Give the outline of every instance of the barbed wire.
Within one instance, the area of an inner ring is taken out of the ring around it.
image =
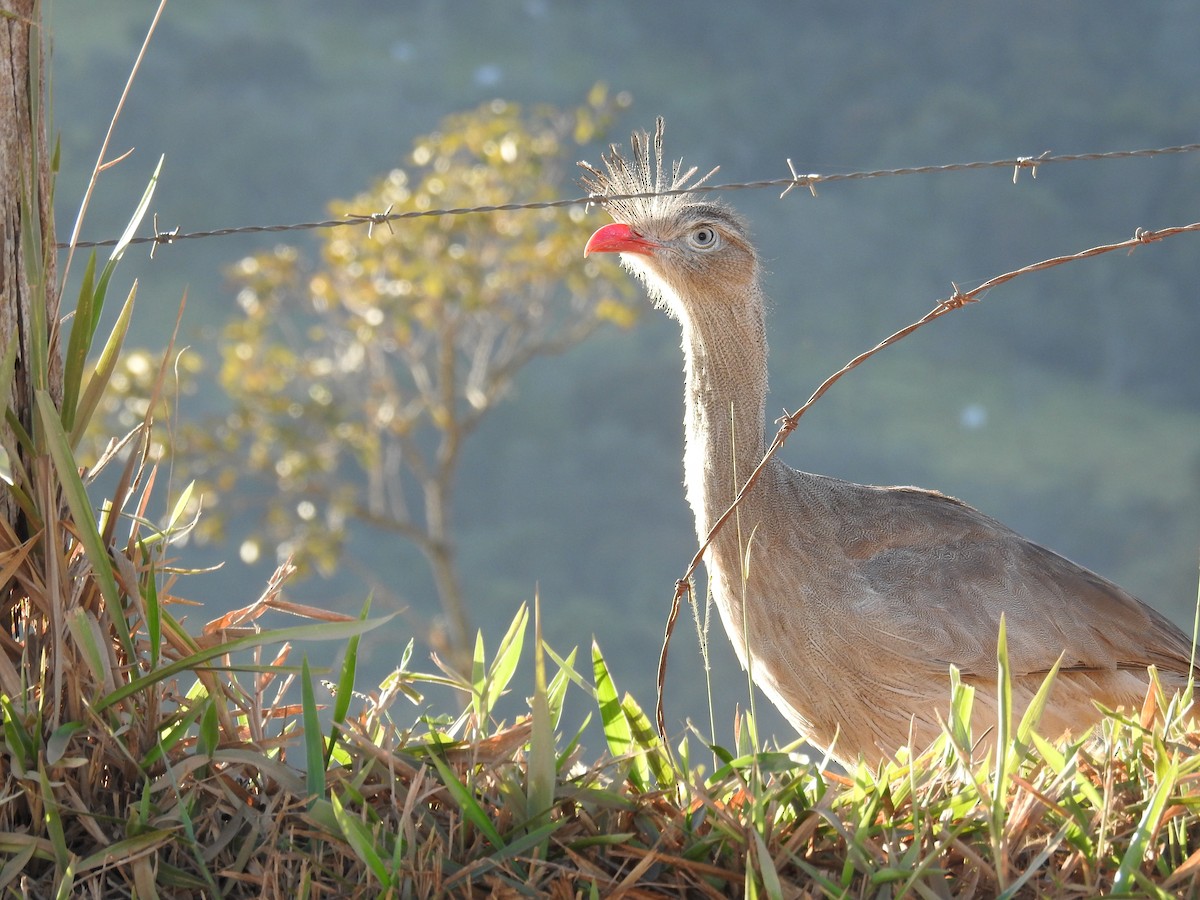
[[[798,172],[791,158],[787,162],[791,176],[782,178],[684,188],[654,193],[614,195],[605,200],[620,200],[724,191],[782,188],[781,198],[797,187],[806,188],[815,196],[817,185],[846,181],[913,175],[936,174],[997,168],[1012,168],[1015,184],[1022,169],[1028,169],[1036,179],[1038,167],[1060,163],[1154,157],[1200,151],[1200,142],[1161,148],[1054,155],[1047,151],[1038,156],[1022,156],[1006,159],[824,174]],[[393,212],[390,207],[383,212],[350,214],[343,218],[288,224],[239,226],[182,233],[178,227],[170,231],[159,231],[156,223],[154,235],[134,237],[129,241],[130,245],[153,243],[156,247],[184,241],[227,236],[314,230],[366,225],[369,231],[377,225],[418,218],[487,214],[501,212],[562,208],[596,203],[596,196],[585,196],[554,200]],[[93,241],[76,241],[73,246],[80,249],[110,247],[118,244],[118,238]],[[71,243],[57,243],[56,249],[71,249]]]

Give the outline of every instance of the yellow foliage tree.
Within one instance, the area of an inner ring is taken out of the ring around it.
[[[510,387],[517,372],[533,358],[561,352],[583,340],[604,322],[632,323],[632,297],[602,280],[580,255],[590,229],[582,207],[426,217],[322,231],[320,262],[310,266],[296,247],[286,246],[243,259],[232,268],[242,314],[225,327],[219,380],[233,404],[220,423],[191,432],[184,441],[195,472],[208,489],[205,517],[209,529],[235,514],[248,478],[270,482],[261,535],[277,552],[329,574],[337,567],[351,521],[366,523],[414,543],[428,561],[445,621],[446,650],[462,653],[472,645],[471,620],[456,567],[452,504],[463,444]],[[598,140],[617,104],[597,87],[582,107],[567,112],[542,106],[527,112],[502,100],[444,120],[439,130],[416,141],[409,167],[392,170],[363,194],[330,204],[335,216],[554,200],[569,192],[580,145]]]

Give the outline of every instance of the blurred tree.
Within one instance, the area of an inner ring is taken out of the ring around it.
[[[285,246],[243,259],[231,269],[242,314],[224,328],[219,379],[233,405],[217,425],[188,431],[182,444],[208,494],[204,523],[210,530],[232,517],[251,480],[274,486],[264,506],[257,497],[251,506],[265,517],[262,536],[280,556],[293,555],[299,565],[331,574],[339,563],[349,524],[358,521],[414,542],[430,566],[447,632],[430,638],[451,654],[469,651],[474,637],[457,570],[452,510],[455,482],[464,442],[511,386],[516,373],[534,357],[565,351],[606,321],[628,326],[635,317],[629,294],[601,280],[580,255],[590,229],[581,208],[427,217],[322,231],[320,264],[309,266],[295,247]],[[439,131],[416,140],[409,169],[394,169],[362,195],[330,204],[336,216],[555,199],[569,192],[579,145],[597,140],[618,105],[598,86],[580,108],[566,112],[542,106],[527,113],[502,100],[444,120]]]

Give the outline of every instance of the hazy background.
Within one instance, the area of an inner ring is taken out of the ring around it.
[[[717,3],[387,2],[176,2],[168,5],[109,152],[136,152],[102,178],[83,237],[118,236],[161,152],[167,159],[153,207],[162,230],[323,220],[327,200],[357,194],[444,116],[494,98],[575,106],[597,80],[634,97],[613,138],[666,116],[668,152],[732,181],[786,177],[788,156],[802,172],[826,173],[1034,155],[1156,147],[1200,141],[1200,13],[1192,2],[912,3],[864,7],[838,2]],[[924,330],[850,375],[808,414],[783,453],[792,465],[863,482],[920,484],[956,495],[1123,585],[1190,627],[1200,535],[1199,243],[1186,237],[1021,279]],[[632,332],[608,331],[567,355],[533,364],[467,449],[457,511],[464,584],[491,648],[518,605],[540,590],[549,642],[561,652],[597,636],[621,686],[649,706],[666,607],[696,543],[681,483],[681,363],[675,324],[651,314]],[[1042,167],[1036,179],[1000,170],[837,183],[809,192],[743,191],[728,198],[750,217],[769,271],[772,409],[798,407],[823,377],[951,292],[1048,257],[1199,219],[1200,155]],[[109,118],[156,5],[152,0],[57,0],[47,5],[53,36],[53,114],[62,138],[59,237],[65,239]],[[183,342],[212,362],[214,334],[236,306],[221,269],[279,238],[227,237],[129,253],[113,293],[140,279],[134,343],[161,350],[186,289]],[[181,584],[179,592],[205,603],[199,621],[257,597],[274,563],[241,564],[236,526],[227,546],[187,547],[186,561],[225,567]],[[364,530],[352,551],[393,589],[375,608],[432,610],[432,586],[417,554]],[[706,717],[700,662],[686,617],[675,639],[667,705],[673,723]],[[357,613],[366,590],[349,569],[342,577],[294,584],[294,598]],[[364,643],[368,682],[387,673],[410,632],[402,618]],[[721,721],[746,690],[722,634],[714,662]],[[179,416],[198,416],[222,404],[211,388],[188,400]]]

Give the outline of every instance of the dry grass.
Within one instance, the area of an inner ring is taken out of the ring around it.
[[[0,663],[3,716],[0,891],[13,896],[211,896],[234,897],[485,896],[1088,896],[1107,892],[1181,897],[1197,891],[1198,735],[1186,724],[1191,702],[1152,692],[1136,719],[1112,716],[1094,741],[1057,747],[1035,736],[1030,722],[1004,724],[1009,749],[1002,760],[968,763],[971,689],[957,684],[946,736],[912,764],[838,776],[785,751],[753,752],[745,722],[733,753],[716,748],[717,770],[692,757],[693,734],[668,755],[635,700],[619,696],[599,648],[592,647],[589,673],[543,645],[523,608],[490,660],[479,643],[471,674],[411,672],[411,647],[398,670],[370,696],[354,692],[356,636],[380,620],[340,618],[285,602],[283,568],[257,601],[190,634],[169,612],[178,605],[169,547],[189,527],[175,513],[160,530],[146,519],[159,471],[147,460],[145,428],[134,434],[116,494],[97,523],[65,501],[84,485],[52,452],[31,466],[30,493],[59,510],[24,541],[0,527],[10,622]],[[292,663],[293,642],[320,637],[347,641],[346,660],[321,713],[308,662]],[[567,692],[584,692],[604,722],[608,753],[590,764],[577,740],[558,733]],[[535,653],[529,716],[498,723],[490,712],[511,682],[528,642]],[[458,716],[398,723],[398,700],[424,705],[428,688],[453,689],[462,700]],[[311,624],[263,632],[253,624],[267,610],[290,612]]]

